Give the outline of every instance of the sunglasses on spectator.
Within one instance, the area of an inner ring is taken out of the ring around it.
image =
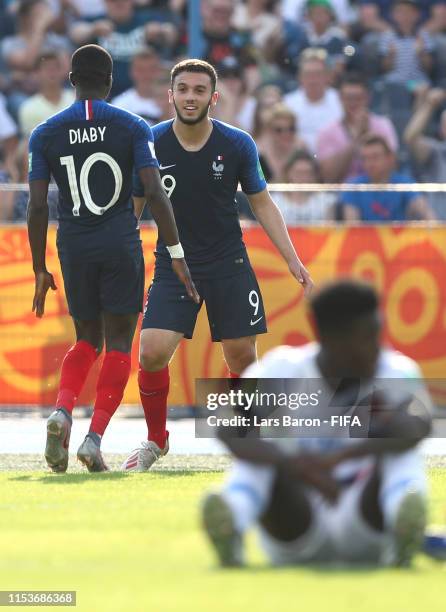
[[[296,127],[291,125],[289,126],[272,126],[272,130],[276,133],[278,134],[285,133],[293,133],[296,131]]]

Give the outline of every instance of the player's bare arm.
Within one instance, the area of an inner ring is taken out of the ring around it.
[[[138,221],[141,219],[141,216],[145,207],[146,201],[144,197],[133,196],[134,213]]]
[[[306,296],[310,295],[314,284],[309,273],[299,258],[290,239],[284,220],[280,211],[272,199],[267,189],[258,193],[247,195],[253,211],[257,219],[287,264],[291,273],[302,285]]]
[[[34,275],[35,273],[35,290],[32,307],[32,311],[35,311],[38,318],[42,317],[44,313],[46,295],[49,289],[56,290],[56,286],[52,274],[47,271],[45,259],[49,211],[47,199],[48,189],[48,180],[36,180],[30,182],[30,195],[27,214],[28,233],[32,256]]]
[[[167,196],[161,183],[159,172],[157,168],[146,167],[139,170],[139,176],[144,188],[145,199],[149,203],[152,215],[158,227],[160,234],[168,248],[179,244],[179,238],[171,203]],[[199,303],[200,298],[193,282],[183,254],[171,254],[172,258],[172,266],[174,271],[180,280],[185,286],[189,296],[194,302]]]

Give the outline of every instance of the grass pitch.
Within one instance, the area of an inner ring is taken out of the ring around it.
[[[0,590],[77,590],[77,610],[92,612],[138,611],[176,612],[233,611],[268,612],[277,610],[307,612],[313,611],[414,612],[423,609],[433,612],[444,610],[446,567],[420,556],[411,570],[301,568],[275,569],[268,568],[253,539],[248,544],[251,567],[241,570],[217,570],[213,555],[200,530],[198,506],[204,491],[220,485],[225,475],[220,471],[229,460],[217,457],[166,457],[163,470],[145,474],[125,474],[117,472],[91,475],[79,470],[62,475],[48,474],[37,457],[8,457],[2,455],[0,463],[4,471],[0,471]],[[431,484],[431,523],[444,524],[446,520],[446,469],[438,463],[429,469]],[[119,465],[120,457],[114,457],[111,466]],[[8,471],[13,465],[17,471]]]

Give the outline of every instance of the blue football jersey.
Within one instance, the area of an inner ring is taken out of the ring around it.
[[[163,185],[172,204],[180,237],[188,264],[193,266],[213,262],[236,255],[245,249],[243,242],[235,197],[239,183],[246,194],[254,194],[262,191],[267,187],[260,164],[256,145],[250,135],[241,130],[213,119],[213,129],[209,138],[201,150],[194,152],[186,151],[179,142],[173,130],[173,119],[152,127],[156,153]],[[157,256],[167,256],[165,245],[159,236],[156,251]],[[143,196],[142,184],[135,176],[134,195]]]
[[[136,115],[115,107],[101,100],[80,100],[36,127],[31,136],[29,146],[29,181],[54,178],[59,190],[58,215],[59,222],[58,239],[59,251],[67,250],[79,252],[79,257],[102,259],[124,242],[140,241],[132,201],[132,173],[144,167],[158,167],[154,149],[152,131],[145,121]]]

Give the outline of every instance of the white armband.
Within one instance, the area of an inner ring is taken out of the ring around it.
[[[184,251],[180,242],[178,244],[166,247],[172,259],[175,258],[184,258]]]

